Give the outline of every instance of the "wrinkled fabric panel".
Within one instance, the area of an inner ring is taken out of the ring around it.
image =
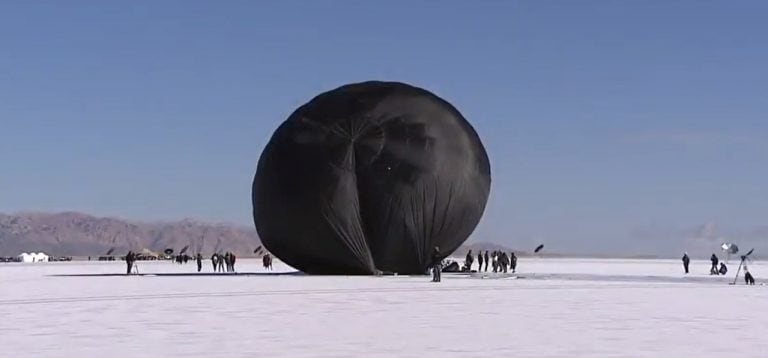
[[[295,111],[275,133],[262,154],[253,185],[254,222],[265,247],[287,263],[307,273],[342,274],[369,274],[383,271],[413,274],[424,273],[430,264],[432,249],[439,245],[444,256],[448,256],[468,238],[480,220],[488,198],[491,180],[487,155],[475,131],[454,107],[427,91],[400,83],[382,82],[368,82],[341,87],[322,94]]]

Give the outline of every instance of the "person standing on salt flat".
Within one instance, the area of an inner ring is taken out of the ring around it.
[[[225,272],[225,264],[228,265],[227,258],[225,255],[219,254],[218,257],[218,272]]]
[[[271,256],[269,253],[265,253],[262,258],[263,263],[263,267],[265,270],[267,269],[271,270],[272,269],[271,264]]]
[[[135,256],[133,252],[131,251],[129,251],[125,258],[126,263],[127,267],[127,275],[130,275],[134,264],[135,258]]]
[[[488,270],[488,266],[490,261],[489,252],[487,249],[484,256],[485,263],[485,267],[484,271],[487,272]]]
[[[689,267],[690,259],[687,253],[688,252],[685,252],[683,257],[682,258],[683,265],[685,274],[688,274],[689,272]]]
[[[710,274],[713,275],[717,275],[719,274],[718,269],[719,258],[713,253],[710,259],[711,261],[712,267],[711,265]]]
[[[509,262],[509,258],[506,253],[507,252],[501,252],[500,261],[501,269],[500,271],[504,273],[507,273],[508,271]]]
[[[478,268],[477,273],[482,272],[483,262],[483,255],[482,251],[479,251],[478,254],[477,258],[478,260]]]
[[[467,270],[471,272],[471,267],[473,263],[474,257],[471,250],[470,249],[466,256],[465,263],[466,268],[467,266]]]
[[[436,246],[433,251],[432,258],[432,262],[433,278],[432,282],[440,282],[441,280],[442,260],[440,252],[439,247]]]
[[[197,272],[201,272],[202,268],[202,256],[199,252],[196,256],[197,270]]]
[[[517,262],[517,258],[514,252],[511,252],[510,255],[510,266],[512,273],[514,273],[516,272]]]
[[[743,263],[743,267],[745,274],[745,284],[748,285],[753,285],[755,284],[755,280],[751,273],[748,270],[748,268],[746,262]],[[743,258],[742,261],[745,261]]]

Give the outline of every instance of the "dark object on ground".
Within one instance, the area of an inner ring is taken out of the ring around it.
[[[491,184],[489,160],[480,139],[472,127],[453,106],[428,91],[401,83],[385,82],[365,82],[341,87],[318,96],[296,110],[276,131],[262,153],[254,180],[252,196],[255,226],[265,248],[286,263],[304,272],[314,274],[373,274],[383,271],[405,274],[424,274],[431,265],[431,248],[439,245],[444,258],[456,250],[474,230],[484,211]]]
[[[448,273],[462,272],[461,268],[458,262],[450,262],[442,268],[442,272],[450,272]]]
[[[537,246],[535,250],[534,249],[534,253],[537,253],[541,251],[544,247],[544,245],[542,244],[538,246]]]

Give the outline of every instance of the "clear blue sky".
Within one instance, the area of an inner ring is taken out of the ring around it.
[[[487,213],[473,240],[500,241],[523,249],[542,241],[559,251],[645,252],[662,244],[686,249],[704,236],[727,236],[760,243],[768,240],[768,195],[768,3],[761,1],[445,1],[439,2],[269,1],[3,1],[0,5],[0,212],[76,210],[94,214],[153,220],[189,217],[251,225],[250,186],[260,152],[276,127],[292,110],[318,93],[349,82],[376,79],[405,81],[431,90],[455,104],[475,126],[491,155],[494,184]]]

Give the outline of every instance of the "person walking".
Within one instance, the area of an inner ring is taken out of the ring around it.
[[[432,265],[433,277],[432,282],[440,282],[441,280],[442,260],[442,256],[440,252],[439,247],[435,246],[432,255]]]
[[[685,252],[683,257],[682,258],[683,265],[685,274],[687,274],[689,273],[689,269],[690,259],[687,253],[688,252]]]
[[[718,266],[719,260],[717,256],[713,253],[710,259],[711,261],[712,267],[711,265],[710,274],[713,275],[718,275]]]
[[[202,256],[199,252],[196,256],[197,270],[197,272],[201,272],[202,268]]]

